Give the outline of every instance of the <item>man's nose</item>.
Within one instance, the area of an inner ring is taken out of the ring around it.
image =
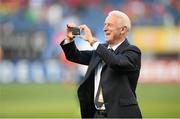
[[[107,27],[105,25],[103,29],[104,31],[105,33],[107,31]]]
[[[107,24],[105,24],[103,30],[106,31],[107,29]]]

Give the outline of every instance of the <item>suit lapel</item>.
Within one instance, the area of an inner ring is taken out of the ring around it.
[[[101,60],[99,56],[95,53],[96,56],[95,57],[91,62],[89,66],[84,79],[85,79],[83,82],[89,77],[91,73],[95,71],[95,69]],[[109,45],[107,44],[102,44],[106,47]]]
[[[81,85],[85,84],[84,83],[88,78],[88,76],[89,78],[91,74],[95,72],[95,68],[96,68],[100,61],[100,59],[98,55],[96,56],[95,57],[91,62],[88,67],[86,74],[84,78],[84,80],[81,80],[83,81],[79,84]],[[94,78],[93,77],[93,79],[94,79]]]
[[[100,61],[100,59],[98,55],[97,55],[92,62],[91,67],[90,65],[89,70],[91,70],[95,68],[98,64]]]
[[[89,69],[89,70],[93,70],[98,64],[100,61],[101,60],[99,56],[95,53],[96,55],[93,61],[92,60],[92,64],[90,64]],[[105,44],[103,45],[106,47],[109,45]]]

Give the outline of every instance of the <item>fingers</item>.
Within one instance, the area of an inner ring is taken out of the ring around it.
[[[79,35],[78,37],[81,39],[85,40],[83,41],[88,41],[88,40],[85,35]]]
[[[69,23],[68,22],[67,27],[66,31],[67,29],[66,34],[67,39],[72,40],[74,40],[72,39],[76,36],[73,36],[72,32],[72,28],[76,26],[74,23]]]
[[[77,25],[74,23],[68,23],[67,26],[67,32],[71,32],[69,31],[73,30],[71,29]]]
[[[85,41],[89,41],[87,40],[91,39],[92,35],[91,31],[87,26],[83,24],[84,25],[80,25],[79,27],[81,32],[83,31],[84,33],[83,37],[79,37],[81,38],[85,40]]]
[[[81,39],[84,39],[84,36],[81,35],[77,36]]]
[[[88,30],[90,29],[85,25],[84,24],[79,26],[78,26],[79,27],[81,31]],[[68,29],[71,29],[73,27],[77,27],[76,25],[77,24],[72,23],[68,23],[67,26]]]
[[[83,24],[83,25],[78,26],[80,30],[80,32],[84,32],[84,34],[79,36],[79,38],[84,39],[82,40],[89,41],[87,40],[91,39],[92,36],[91,31],[87,26]],[[74,23],[70,23],[68,24],[67,25],[67,38],[69,39],[73,39],[74,37],[72,33],[72,29],[73,27],[77,27]]]
[[[79,26],[80,30],[80,31],[84,31],[85,25],[81,25]]]
[[[76,26],[76,24],[74,23],[68,23],[67,26],[67,28],[71,28]]]
[[[85,25],[81,25],[79,26],[80,30],[80,31],[89,32],[91,30]]]

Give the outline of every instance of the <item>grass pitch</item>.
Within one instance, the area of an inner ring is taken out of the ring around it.
[[[80,111],[77,97],[76,93],[77,87],[75,84],[5,84],[0,84],[0,117],[9,117],[9,118],[13,117],[20,118],[20,117],[27,118],[25,117],[32,118],[43,118],[48,117],[50,118],[67,117],[71,118],[76,117],[80,117]],[[172,85],[174,84],[149,84],[141,85],[139,83],[137,90],[138,101],[143,115],[143,117],[156,117],[160,118],[165,117],[180,117],[180,84]]]

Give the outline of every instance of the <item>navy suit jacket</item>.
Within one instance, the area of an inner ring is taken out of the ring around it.
[[[81,115],[84,119],[84,117],[93,117],[94,113],[96,110],[94,104],[94,78],[95,70],[97,67],[99,62],[103,60],[105,63],[106,67],[101,75],[101,80],[103,96],[108,117],[141,117],[141,113],[136,99],[136,94],[135,92],[140,71],[141,63],[141,51],[135,46],[129,44],[127,40],[125,40],[113,53],[107,49],[107,44],[99,44],[96,50],[88,51],[79,51],[74,42],[74,41],[70,43],[63,45],[64,41],[60,44],[64,52],[67,59],[71,61],[79,64],[88,65],[88,68],[84,79],[81,83],[78,89],[78,96],[80,104],[81,110]]]

